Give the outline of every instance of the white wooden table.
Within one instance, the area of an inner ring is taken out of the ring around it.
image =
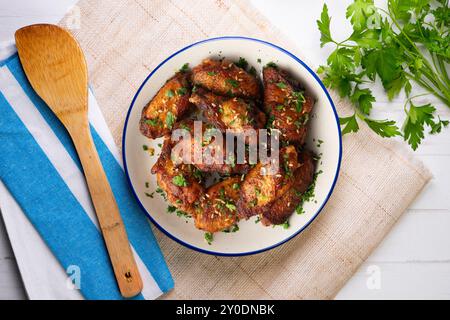
[[[380,245],[336,297],[340,299],[410,299],[426,298],[441,299],[450,299],[450,170],[445,166],[450,164],[450,128],[439,135],[428,137],[414,155],[424,162],[434,175],[434,179],[418,199],[411,206]],[[323,3],[327,1],[332,18],[332,32],[338,38],[344,38],[350,28],[344,17],[345,8],[351,0],[332,1],[288,0],[280,1],[252,0],[253,4],[302,49],[312,65],[317,66],[325,61],[332,48],[319,48],[319,34],[317,30],[315,20],[319,17]],[[56,23],[76,0],[41,0],[37,1],[25,0],[0,0],[0,42],[12,42],[14,31],[19,27],[33,23],[44,22]],[[26,297],[3,223],[0,218],[0,299],[22,299]],[[384,118],[388,115],[397,119],[403,119],[403,103],[400,98],[390,102],[380,97],[377,106],[378,112],[374,114],[374,118]],[[450,109],[436,102],[444,119],[450,119]],[[380,88],[375,88],[375,93],[379,92]],[[381,4],[386,1],[375,1]]]

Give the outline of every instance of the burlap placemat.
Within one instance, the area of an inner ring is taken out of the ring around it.
[[[175,280],[175,289],[163,298],[204,299],[324,298],[333,298],[341,288],[384,237],[431,177],[430,173],[419,163],[415,161],[394,142],[382,139],[363,126],[358,134],[347,136],[343,139],[343,157],[341,173],[333,195],[323,211],[311,226],[291,241],[271,251],[252,256],[233,258],[211,256],[195,252],[172,241],[157,230],[155,232]],[[272,41],[305,58],[301,51],[294,47],[253,7],[246,0],[188,1],[153,0],[95,1],[82,0],[60,23],[71,28],[86,54],[90,73],[90,82],[117,144],[120,146],[124,119],[133,96],[144,79],[156,65],[176,50],[195,41],[210,37],[224,35],[246,35]],[[340,115],[349,113],[350,105],[333,97]]]

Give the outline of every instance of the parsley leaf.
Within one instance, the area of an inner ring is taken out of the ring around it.
[[[450,108],[450,74],[447,69],[450,62],[450,13],[449,0],[387,0],[387,9],[376,7],[373,0],[353,0],[346,10],[346,17],[350,22],[353,30],[344,41],[336,41],[331,34],[331,19],[328,8],[325,4],[317,24],[321,35],[320,46],[329,43],[335,46],[324,65],[320,66],[317,72],[322,75],[323,82],[327,87],[337,90],[340,96],[349,98],[354,107],[354,115],[347,117],[341,117],[340,122],[343,127],[342,134],[357,132],[361,123],[365,123],[369,128],[382,137],[402,136],[415,151],[424,138],[426,128],[430,129],[429,134],[438,134],[449,124],[449,120],[441,120],[435,108],[428,104],[416,106],[412,103],[412,99],[425,95],[433,95]],[[410,103],[403,125],[400,129],[394,120],[375,120],[369,117],[376,105],[376,98],[369,87],[377,81],[381,82],[387,98],[391,100],[403,91],[406,95],[406,105]],[[419,86],[426,92],[411,94]]]
[[[183,73],[187,72],[188,70],[189,72],[189,63],[185,63],[180,69],[179,71]]]
[[[355,69],[353,57],[354,55],[354,51],[348,48],[344,48],[342,47],[343,48],[338,48],[332,52],[327,61],[331,68],[337,71],[353,70]]]
[[[183,187],[187,187],[188,185],[187,181],[186,180],[182,174],[180,174],[178,175],[173,177],[172,182],[177,186]]]
[[[207,232],[204,235],[204,237],[205,241],[209,244],[207,245],[211,245],[212,242],[214,238],[213,235],[213,233]]]
[[[245,70],[247,69],[248,65],[248,63],[246,59],[242,57],[240,57],[238,62],[235,63],[235,65]]]
[[[227,84],[231,85],[233,88],[237,88],[239,86],[239,82],[237,80],[233,79],[227,79],[225,80]]]
[[[356,118],[356,113],[352,116],[341,118],[339,118],[340,123],[341,127],[343,125],[345,125],[344,129],[342,131],[342,135],[344,135],[351,132],[356,132],[360,129],[359,128]]]
[[[359,87],[355,87],[355,88],[354,92],[350,98],[351,101],[356,105],[357,105],[361,112],[362,112],[367,115],[369,115],[372,108],[372,103],[376,101],[372,94],[371,90],[366,88],[364,89],[359,89]]]
[[[374,120],[366,118],[364,118],[364,120],[372,130],[382,137],[391,137],[396,136],[401,134],[398,130],[399,128],[395,125],[395,121],[385,120]]]
[[[321,33],[320,44],[322,48],[325,44],[333,41],[331,36],[330,29],[330,18],[328,12],[328,8],[326,4],[324,4],[322,11],[320,20],[316,20],[320,33]]]
[[[404,140],[408,142],[411,146],[413,150],[416,150],[421,141],[424,137],[424,125],[429,125],[432,129],[434,124],[433,118],[433,114],[436,109],[432,106],[430,104],[426,104],[421,106],[416,106],[411,103],[404,125]]]
[[[278,82],[276,85],[278,88],[283,89],[287,87],[285,83],[282,82]]]
[[[367,17],[373,14],[374,7],[373,4],[373,0],[355,0],[347,9],[346,14],[346,18],[350,18],[350,20],[355,30],[360,30],[366,25]]]
[[[165,121],[166,125],[169,129],[172,129],[173,126],[176,121],[176,117],[173,113],[169,111],[169,113],[168,111],[166,117]]]

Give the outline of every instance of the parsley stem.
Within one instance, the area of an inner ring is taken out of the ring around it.
[[[450,79],[447,70],[444,60],[440,56],[436,56],[437,61],[443,76],[444,80],[450,88]]]
[[[413,75],[405,71],[405,73],[407,76],[409,78],[419,84],[419,85],[427,90],[435,96],[441,100],[447,105],[449,106],[450,104],[450,100],[440,94],[427,83],[422,79],[417,78]]]
[[[428,61],[423,55],[419,49],[414,42],[410,38],[400,25],[393,15],[389,6],[388,12],[382,8],[376,8],[388,15],[391,20],[395,25],[399,31],[415,50],[416,55],[421,58],[425,66],[427,66],[431,74],[426,75],[429,80],[437,87],[446,98],[444,100],[449,107],[450,95],[446,91],[446,87],[442,88],[442,83],[438,80],[439,76],[435,73],[432,67]],[[401,46],[405,49],[407,48],[404,45]],[[401,42],[398,40],[396,41],[399,43]],[[412,51],[406,50],[410,52]]]
[[[408,111],[406,109],[407,104],[411,102],[414,99],[419,97],[429,95],[433,93],[421,93],[423,94],[418,94],[407,98],[406,102],[405,100],[404,109],[405,113],[408,114]]]
[[[437,55],[434,53],[430,52],[430,55],[432,59],[433,65],[435,69],[438,73],[439,74],[444,86],[449,86],[449,84],[445,76],[443,71],[438,67],[439,64]]]

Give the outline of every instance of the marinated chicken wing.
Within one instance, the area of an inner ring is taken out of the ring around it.
[[[259,163],[249,171],[241,185],[241,194],[238,203],[238,213],[241,218],[248,218],[254,215],[261,214],[265,214],[271,207],[273,203],[291,188],[295,181],[294,172],[299,167],[297,151],[294,146],[287,146],[279,150],[279,164],[278,169],[274,174],[269,174],[270,164],[265,164]]]
[[[312,153],[308,152],[302,152],[299,156],[299,167],[294,172],[294,182],[289,190],[288,190],[271,205],[269,210],[265,211],[262,215],[261,222],[265,225],[269,225],[273,224],[275,225],[284,223],[293,212],[302,200],[302,194],[306,191],[313,181],[315,166]]]
[[[201,202],[201,208],[194,217],[195,225],[197,228],[212,233],[228,229],[237,223],[237,218],[236,203],[239,198],[240,181],[240,177],[231,177],[209,187]]]
[[[140,130],[142,134],[150,138],[158,138],[170,132],[176,121],[186,114],[190,107],[189,98],[191,91],[191,87],[188,80],[190,75],[186,72],[178,72],[164,84],[148,104],[144,108],[142,112],[140,124]]]
[[[284,71],[275,66],[266,66],[263,70],[264,94],[264,108],[269,116],[268,125],[273,128],[280,130],[282,140],[303,144],[305,140],[307,131],[307,124],[309,119],[309,115],[312,110],[314,102],[312,97],[307,95],[301,90],[298,82],[293,79]]]
[[[183,163],[191,163],[202,172],[216,172],[220,174],[240,174],[245,173],[249,170],[250,166],[246,158],[241,161],[237,158],[235,150],[227,154],[226,145],[226,139],[223,133],[219,130],[212,128],[211,126],[200,121],[196,121],[197,125],[202,125],[202,135],[196,138],[194,128],[195,123],[194,120],[184,120],[175,126],[175,129],[184,129],[188,131],[189,135],[188,139],[182,138],[178,141],[173,141],[172,146],[178,145],[176,153]],[[215,141],[220,135],[222,142]],[[194,155],[200,155],[198,158]]]
[[[176,166],[172,160],[171,155],[171,148],[170,137],[166,136],[161,152],[160,156],[154,166],[152,167],[151,172],[156,175],[158,186],[166,193],[168,201],[179,209],[192,215],[198,205],[201,197],[204,193],[204,189],[202,185],[201,173],[194,167],[188,164],[181,164]]]
[[[200,86],[220,95],[234,96],[253,99],[260,99],[260,86],[256,77],[250,74],[243,69],[237,66],[232,62],[228,60],[205,59],[201,64],[192,69],[192,82],[196,85]]]
[[[219,96],[213,93],[200,88],[196,92],[192,94],[189,101],[197,106],[202,112],[207,121],[214,125],[224,133],[226,129],[230,129],[236,132],[242,132],[247,129],[260,129],[265,127],[265,114],[259,110],[253,101],[247,101],[241,98],[235,97],[227,97]]]

